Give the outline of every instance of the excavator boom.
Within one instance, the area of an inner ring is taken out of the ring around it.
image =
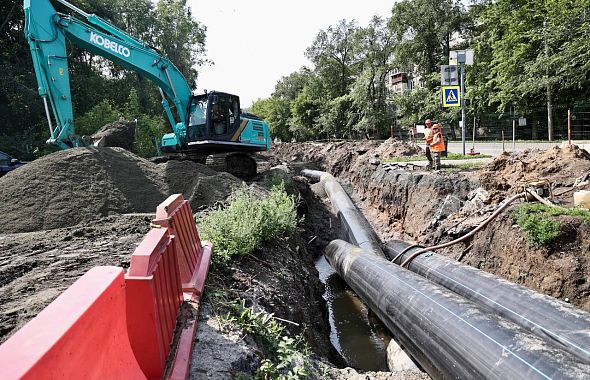
[[[89,52],[110,60],[149,79],[159,87],[163,105],[171,125],[172,132],[163,136],[161,149],[165,152],[203,154],[213,152],[250,152],[270,149],[270,135],[267,123],[255,117],[242,115],[239,105],[239,98],[234,95],[218,92],[194,96],[183,75],[173,63],[149,45],[133,37],[96,15],[87,13],[64,0],[56,0],[76,13],[78,17],[58,13],[49,0],[24,0],[25,22],[25,34],[29,43],[38,85],[38,91],[44,102],[50,131],[49,143],[56,145],[63,149],[85,145],[75,132],[66,46],[66,39]]]
[[[66,49],[66,39],[92,53],[106,58],[124,67],[139,73],[152,81],[160,88],[163,95],[163,105],[166,110],[175,135],[181,138],[185,135],[184,122],[191,90],[182,74],[173,64],[154,49],[132,37],[95,15],[88,14],[63,0],[59,1],[80,15],[84,21],[68,15],[59,14],[48,0],[24,0],[25,22],[25,33],[29,43],[39,88],[39,93],[44,100],[51,134],[49,142],[64,148],[80,146],[84,143],[76,136],[74,128],[67,54]],[[171,99],[179,120],[175,120],[166,98]],[[54,128],[51,115],[56,122]],[[47,105],[51,106],[51,113]]]

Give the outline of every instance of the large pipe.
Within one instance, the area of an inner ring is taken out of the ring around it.
[[[560,348],[568,351],[590,365],[590,313],[577,309],[571,305],[500,278],[472,267],[451,260],[430,251],[414,258],[408,268],[413,272],[462,296],[515,323]],[[410,244],[399,241],[390,241],[384,248],[385,254],[391,259],[399,256],[395,262],[399,264],[421,248],[409,248]]]
[[[574,379],[584,378],[590,371],[590,366],[579,362],[577,358],[559,349],[545,344],[542,340],[503,318],[494,316],[454,293],[390,262],[343,241],[335,240],[330,243],[324,252],[327,260],[361,298],[379,317],[425,370],[435,379],[549,379],[553,378]]]
[[[321,182],[329,198],[331,203],[336,210],[338,217],[345,229],[349,242],[354,244],[380,257],[385,257],[380,244],[380,240],[375,233],[369,223],[361,212],[356,207],[345,191],[336,179],[330,174],[326,172],[306,169],[302,171],[302,175]]]

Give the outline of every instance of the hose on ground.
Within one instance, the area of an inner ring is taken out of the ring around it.
[[[526,191],[515,195],[507,199],[504,204],[499,207],[484,221],[477,227],[465,235],[450,242],[429,247],[424,248],[416,252],[407,258],[400,266],[405,267],[410,264],[413,259],[422,254],[429,251],[448,247],[458,243],[464,241],[469,238],[482,229],[494,219],[506,208],[512,203],[518,199],[523,197],[526,195]],[[402,255],[397,255],[393,262]],[[405,250],[401,253],[405,253]]]

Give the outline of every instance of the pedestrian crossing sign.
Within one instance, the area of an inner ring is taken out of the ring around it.
[[[461,107],[461,99],[460,86],[442,86],[443,107]]]

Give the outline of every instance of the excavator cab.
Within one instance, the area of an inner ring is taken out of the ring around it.
[[[215,91],[190,97],[187,111],[186,130],[186,146],[182,152],[192,157],[197,156],[223,154],[225,170],[239,177],[246,178],[254,176],[256,172],[256,163],[249,153],[270,150],[270,138],[268,126],[264,121],[254,115],[241,112],[239,96]]]
[[[240,104],[238,96],[218,92],[214,92],[190,97],[187,127],[187,142],[189,143],[201,140],[212,140],[231,141],[233,136],[240,126]]]
[[[194,150],[209,153],[232,152],[249,152],[264,151],[270,149],[270,137],[268,133],[268,128],[264,128],[264,122],[254,115],[241,113],[239,96],[216,91],[190,97],[187,115],[186,145],[189,151]]]

